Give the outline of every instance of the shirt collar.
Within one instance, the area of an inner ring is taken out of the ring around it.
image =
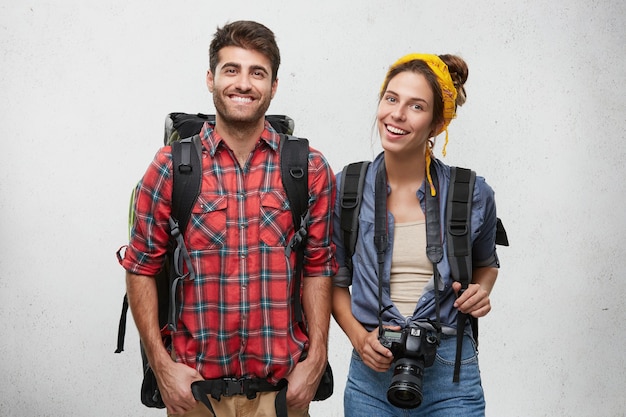
[[[223,138],[218,134],[214,130],[215,125],[205,122],[200,132],[200,136],[203,141],[212,158],[215,154],[221,144],[225,145]],[[279,146],[280,136],[273,128],[270,123],[266,120],[264,130],[259,138],[259,142],[265,142],[270,148],[276,152],[278,152]]]

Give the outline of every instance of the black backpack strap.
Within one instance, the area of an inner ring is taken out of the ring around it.
[[[360,161],[345,166],[342,172],[342,183],[339,191],[340,211],[340,224],[343,235],[343,241],[344,245],[346,266],[352,273],[352,261],[358,236],[358,216],[362,200],[363,188],[365,180],[365,175],[370,164],[370,161]]]
[[[450,172],[450,182],[446,214],[446,225],[448,256],[453,279],[461,283],[460,295],[467,289],[472,279],[472,272],[471,223],[471,214],[473,194],[476,175],[474,171],[465,168],[451,167]],[[466,322],[469,316],[458,311],[457,326],[457,346],[453,382],[459,381],[462,344]]]
[[[190,216],[191,210],[199,194],[202,177],[202,146],[199,134],[194,136],[172,143],[173,179],[172,200],[172,208],[171,215],[174,220],[177,221],[181,231],[185,231]]]
[[[127,314],[129,307],[127,294],[125,294],[123,300],[123,304],[119,322],[118,327],[117,347],[114,353],[121,353],[124,349],[124,344],[126,329],[127,318]]]
[[[201,153],[202,147],[199,135],[179,141],[172,142],[173,178],[172,201],[172,209],[169,221],[170,225],[171,246],[174,251],[170,265],[164,266],[170,274],[157,274],[156,279],[159,310],[159,323],[167,322],[170,328],[175,327],[176,319],[176,286],[182,277],[183,262],[186,264],[192,279],[194,278],[192,264],[184,244],[183,233],[188,223],[193,205],[199,194],[202,176]],[[124,349],[127,315],[129,307],[127,295],[125,294],[118,329],[117,347],[115,353],[121,353]],[[118,261],[122,263],[124,246],[117,253]],[[131,205],[130,211],[134,210]]]
[[[452,274],[455,280],[461,282],[463,289],[467,288],[471,280],[472,274],[472,266],[470,232],[470,219],[474,186],[476,175],[472,170],[456,167],[451,167],[450,172],[450,187],[448,191],[448,202],[446,215],[448,256],[450,260]]]
[[[281,178],[291,209],[295,232],[293,237],[286,247],[286,257],[290,257],[291,251],[296,251],[296,262],[294,274],[293,299],[295,318],[297,322],[303,323],[301,297],[301,286],[304,258],[304,249],[307,233],[307,227],[310,214],[308,208],[309,203],[308,186],[308,165],[309,145],[307,139],[281,134],[280,149]]]
[[[177,314],[177,292],[178,283],[189,275],[190,279],[195,279],[193,266],[184,242],[184,233],[188,224],[193,206],[200,192],[202,179],[202,145],[199,135],[192,136],[172,143],[171,147],[173,168],[172,167],[173,179],[170,224],[170,233],[172,242],[173,252],[171,257],[172,263],[170,271],[167,295],[169,299],[168,303],[168,327],[172,330],[176,330]],[[187,266],[188,274],[183,274],[183,262]]]

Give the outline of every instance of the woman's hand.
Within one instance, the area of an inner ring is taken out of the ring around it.
[[[486,267],[474,269],[472,282],[468,287],[457,299],[454,304],[457,309],[463,313],[472,315],[477,318],[485,316],[491,311],[490,294],[497,277],[498,269],[493,267]],[[454,282],[452,288],[458,295],[461,288],[461,282]]]
[[[485,316],[491,309],[489,294],[486,290],[482,288],[480,284],[470,284],[468,288],[458,297],[454,304],[457,309],[463,313],[472,315],[472,316],[477,318]],[[454,281],[453,286],[454,291],[458,294],[461,288],[461,283]]]
[[[390,350],[383,346],[378,339],[379,329],[377,328],[372,331],[365,334],[365,335],[355,347],[361,358],[366,365],[375,371],[380,372],[384,372],[388,370],[394,358]],[[391,330],[400,330],[400,327],[396,326],[387,328]]]

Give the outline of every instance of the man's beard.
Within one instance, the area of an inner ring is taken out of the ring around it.
[[[251,113],[247,112],[239,112],[231,110],[232,107],[224,100],[222,95],[218,94],[214,94],[213,99],[217,114],[218,114],[225,124],[242,129],[255,128],[258,124],[260,119],[264,119],[267,110],[270,104],[270,100],[262,101],[258,102],[259,106]]]

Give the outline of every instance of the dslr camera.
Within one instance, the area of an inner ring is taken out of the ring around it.
[[[383,333],[379,338],[380,343],[391,351],[394,357],[394,371],[390,386],[387,392],[388,401],[394,406],[407,409],[419,407],[423,397],[422,392],[424,368],[432,365],[435,359],[437,346],[439,345],[439,339],[436,332],[419,326],[411,326],[399,331],[384,329]]]

